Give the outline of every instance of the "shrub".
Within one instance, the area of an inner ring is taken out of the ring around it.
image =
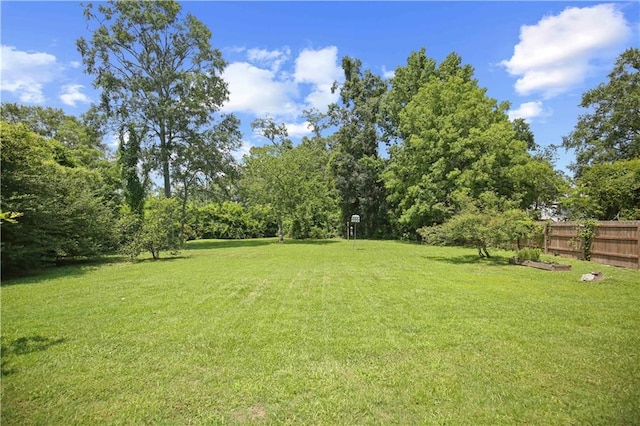
[[[488,248],[492,247],[506,249],[518,247],[521,241],[533,241],[541,232],[541,226],[537,224],[528,216],[526,212],[514,209],[503,211],[492,210],[482,211],[476,207],[472,207],[455,215],[443,224],[416,230],[426,243],[433,245],[475,245],[478,249],[479,255],[489,257]]]
[[[150,198],[146,204],[143,218],[132,212],[124,214],[118,224],[121,235],[121,252],[133,258],[138,256],[145,251],[150,252],[154,259],[159,258],[162,251],[167,251],[174,256],[178,253],[183,244],[180,234],[179,213],[179,201],[175,198],[168,199],[164,198]]]
[[[191,205],[188,209],[185,230],[188,239],[208,239],[212,238],[229,239],[256,238],[271,236],[276,234],[275,216],[271,208],[267,206],[252,206],[246,207],[236,202],[224,202],[222,203],[213,203],[203,206]]]
[[[541,250],[536,248],[523,248],[516,253],[516,257],[520,260],[524,261],[525,260],[538,261],[540,260]]]

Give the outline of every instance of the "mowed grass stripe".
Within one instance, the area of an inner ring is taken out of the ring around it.
[[[584,284],[578,278],[597,265],[575,261],[571,272],[551,272],[508,265],[505,255],[480,261],[472,249],[430,247],[380,241],[328,241],[275,243],[271,240],[196,241],[177,259],[59,268],[43,276],[8,282],[2,289],[2,424],[276,423],[293,424],[633,424],[640,416],[640,272],[599,266],[608,277],[602,284]]]

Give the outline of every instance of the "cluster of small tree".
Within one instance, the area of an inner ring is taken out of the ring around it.
[[[584,94],[582,106],[589,109],[562,145],[577,152],[574,181],[555,169],[553,149],[539,147],[525,120],[508,120],[509,104],[490,98],[474,77],[474,70],[453,52],[438,64],[424,49],[412,53],[389,81],[364,68],[357,58],[343,57],[344,84],[333,86],[339,100],[324,113],[314,110],[304,111],[312,134],[294,146],[284,125],[267,116],[252,122],[253,131],[265,137],[265,146],[254,147],[239,165],[232,157],[242,138],[237,117],[219,113],[230,93],[220,75],[226,64],[219,50],[211,47],[211,32],[193,15],[182,16],[178,2],[109,1],[84,8],[88,23],[95,26],[92,38],[77,40],[86,72],[95,77],[95,86],[102,90],[100,102],[81,118],[67,116],[58,109],[2,105],[2,271],[19,271],[70,257],[92,256],[117,249],[133,257],[145,251],[157,258],[162,251],[176,252],[186,239],[263,237],[324,238],[342,234],[352,214],[360,214],[359,237],[421,239],[431,242],[476,244],[484,256],[492,246],[517,246],[535,231],[534,221],[546,207],[560,205],[576,217],[602,219],[640,219],[640,126],[639,49],[629,49],[620,56],[607,82]],[[101,141],[108,135],[118,137],[118,150],[112,154]],[[154,188],[154,175],[162,182]]]
[[[240,181],[240,192],[249,203],[268,205],[272,207],[278,230],[279,241],[283,242],[285,232],[296,238],[326,238],[336,234],[339,223],[337,200],[333,177],[329,171],[330,152],[324,139],[318,135],[311,139],[305,137],[298,146],[294,147],[284,125],[278,125],[270,118],[255,120],[251,125],[270,142],[262,147],[253,147],[245,158],[242,177]]]

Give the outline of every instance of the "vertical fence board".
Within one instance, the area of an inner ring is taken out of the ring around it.
[[[590,251],[590,260],[597,263],[631,268],[640,269],[640,221],[610,221],[606,222],[599,222],[595,228],[595,232]],[[578,237],[578,231],[580,224],[576,222],[558,222],[548,224],[545,233],[545,252],[561,256],[581,259],[584,258],[582,243]]]

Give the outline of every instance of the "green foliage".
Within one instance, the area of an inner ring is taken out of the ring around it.
[[[210,187],[226,188],[237,179],[238,170],[236,162],[233,156],[233,150],[239,147],[242,135],[239,129],[240,122],[234,115],[224,115],[221,120],[206,131],[190,133],[183,143],[177,146],[173,162],[172,178],[182,200],[181,226],[183,229],[186,218],[186,208],[189,197],[200,191],[208,192]],[[225,195],[229,198],[229,193],[225,190]]]
[[[388,168],[383,175],[387,191],[387,198],[397,233],[411,232],[417,228],[441,223],[461,209],[466,199],[478,200],[483,193],[490,192],[501,198],[519,201],[520,191],[527,190],[521,185],[516,185],[510,171],[517,166],[524,166],[532,158],[527,152],[527,141],[520,140],[521,134],[508,119],[505,111],[508,106],[486,96],[486,90],[479,87],[469,66],[461,66],[459,57],[453,55],[441,64],[436,73],[429,78],[399,113],[399,131],[404,137],[402,143],[391,148],[391,157]]]
[[[507,172],[507,176],[513,184],[513,197],[520,200],[520,207],[524,209],[532,208],[537,212],[544,207],[548,207],[559,200],[569,191],[567,179],[560,171],[555,170],[550,161],[540,158],[534,158],[525,163],[515,165]]]
[[[247,200],[253,204],[269,206],[273,211],[278,227],[279,241],[283,241],[285,230],[294,238],[309,238],[317,236],[329,236],[335,234],[338,225],[336,213],[337,209],[336,194],[333,181],[328,168],[329,157],[324,139],[317,137],[313,139],[304,139],[300,145],[293,147],[287,136],[285,127],[276,125],[271,119],[255,120],[254,125],[272,144],[261,147],[253,147],[249,155],[245,157],[242,179],[240,183],[242,192]]]
[[[446,245],[472,245],[478,247],[478,253],[480,257],[490,257],[488,251],[488,247],[492,238],[491,233],[492,229],[490,216],[471,211],[467,211],[456,215],[443,224],[425,228],[418,229],[417,232],[424,238],[428,238],[425,242],[432,244],[436,242],[444,243]]]
[[[584,93],[580,106],[588,109],[589,112],[581,116],[571,134],[563,139],[563,147],[576,150],[576,163],[574,167],[577,176],[581,176],[584,169],[591,165],[626,160],[640,159],[640,49],[636,47],[625,50],[618,58],[612,71],[609,75],[609,82],[600,84],[595,88]]]
[[[452,217],[443,224],[418,229],[417,231],[425,243],[433,245],[472,245],[477,246],[480,257],[489,257],[488,248],[519,249],[522,243],[528,243],[539,238],[542,232],[542,226],[534,222],[532,218],[525,212],[517,209],[500,210],[494,209],[486,209],[482,210],[472,205],[468,205],[466,209]]]
[[[582,259],[588,261],[590,260],[591,256],[591,250],[593,242],[595,235],[595,230],[597,226],[598,222],[593,219],[587,219],[578,223],[576,230],[577,230],[577,235],[572,241],[574,245],[582,251]]]
[[[184,153],[194,140],[203,138],[215,120],[214,114],[228,98],[227,84],[219,77],[226,64],[219,50],[212,48],[210,41],[212,34],[204,24],[192,15],[180,16],[180,3],[173,1],[152,2],[137,0],[103,2],[95,7],[89,2],[84,11],[87,22],[97,24],[90,40],[79,38],[76,46],[82,56],[85,72],[95,77],[94,85],[102,90],[99,107],[109,121],[119,128],[133,124],[141,144],[146,150],[147,167],[159,171],[163,178],[165,197],[171,197],[171,177],[174,169],[184,163]]]
[[[539,261],[540,259],[541,254],[541,250],[537,248],[533,248],[527,247],[517,251],[516,256],[516,258],[523,261],[526,260],[535,261]]]
[[[126,138],[124,129],[121,129],[119,136],[120,140],[118,148],[118,163],[124,183],[124,200],[130,211],[141,217],[143,216],[144,202],[146,194],[145,187],[148,180],[148,174],[143,171],[142,176],[139,170],[141,152],[140,141],[133,125],[129,125],[126,131]]]
[[[187,208],[185,235],[187,239],[237,239],[267,237],[275,236],[277,231],[277,224],[273,209],[268,206],[255,205],[245,206],[237,202],[226,202],[199,206],[192,205]]]
[[[383,139],[388,143],[395,141],[404,139],[406,135],[402,135],[400,127],[400,113],[405,106],[410,102],[412,98],[419,90],[422,85],[428,82],[429,78],[436,74],[436,61],[426,56],[426,49],[423,47],[420,51],[412,52],[407,59],[407,65],[398,67],[390,81],[390,90],[384,95],[381,107],[381,116],[380,120],[383,131]]]
[[[93,111],[90,111],[80,119],[65,114],[63,110],[48,107],[28,106],[11,103],[2,103],[0,110],[0,119],[10,124],[24,124],[33,132],[47,139],[54,139],[67,149],[58,149],[56,154],[59,163],[69,166],[79,165],[89,168],[99,168],[105,166],[107,155],[107,148],[102,142],[102,132],[100,128],[100,123],[92,120]]]
[[[516,139],[525,142],[528,150],[533,151],[538,150],[539,148],[535,141],[535,137],[533,133],[530,128],[529,124],[522,118],[517,118],[512,121],[513,127],[516,133]]]
[[[55,140],[45,138],[32,132],[24,125],[9,124],[2,122],[0,126],[2,136],[0,149],[2,157],[0,211],[19,212],[21,216],[14,218],[15,222],[3,223],[2,238],[2,271],[9,273],[21,273],[67,258],[95,256],[112,250],[116,245],[112,228],[114,219],[113,206],[104,194],[108,192],[101,174],[97,171],[78,166],[71,167],[60,164],[61,158],[59,154],[68,150]]]
[[[342,64],[345,80],[340,89],[340,104],[331,105],[329,111],[332,124],[339,127],[331,141],[332,149],[330,165],[335,179],[335,186],[338,192],[341,214],[341,223],[345,225],[353,214],[360,214],[361,222],[358,229],[363,237],[382,237],[389,234],[389,225],[386,210],[386,195],[381,176],[385,163],[379,155],[379,144],[382,140],[378,130],[378,124],[381,112],[382,100],[387,90],[387,84],[378,76],[367,70],[363,71],[361,61],[350,57],[343,57]]]
[[[563,139],[563,147],[576,150],[576,162],[573,166],[576,177],[575,186],[563,203],[575,219],[593,218],[603,220],[640,219],[640,48],[628,48],[618,58],[607,83],[603,83],[583,94],[581,106],[589,109],[589,113],[582,115],[571,134]]]
[[[149,252],[154,259],[158,259],[162,251],[168,251],[173,255],[178,254],[184,243],[180,234],[180,200],[176,198],[167,199],[158,197],[148,199],[145,205],[143,220],[135,213],[124,214],[119,224],[119,228],[122,236],[123,244],[120,250],[132,258],[139,256],[143,252]]]
[[[576,180],[576,184],[567,198],[562,201],[564,205],[575,219],[594,218],[600,220],[635,220],[640,219],[640,158],[631,160],[597,164],[583,168],[581,174]]]
[[[3,222],[13,223],[17,223],[17,218],[23,215],[21,214],[23,213],[15,212],[4,212],[0,211],[0,224]]]

